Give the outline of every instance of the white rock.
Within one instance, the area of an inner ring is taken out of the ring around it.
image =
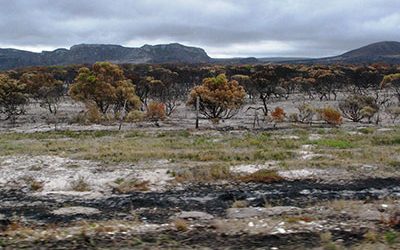
[[[214,218],[215,217],[207,213],[199,211],[184,211],[175,215],[176,218],[185,219],[205,220],[209,220]]]
[[[280,138],[282,139],[288,139],[297,140],[301,138],[299,136],[291,135],[285,135]]]
[[[79,215],[77,214],[86,215],[91,215],[101,213],[101,211],[95,208],[78,206],[74,206],[76,207],[66,207],[60,208],[56,210],[53,210],[51,213],[55,215]]]
[[[284,234],[282,233],[286,233],[286,230],[282,228],[277,228],[278,232]]]

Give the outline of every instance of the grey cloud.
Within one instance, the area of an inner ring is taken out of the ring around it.
[[[0,45],[36,47],[67,47],[79,43],[110,43],[126,45],[132,41],[139,40],[151,44],[158,40],[186,43],[212,49],[215,54],[220,49],[225,55],[240,56],[267,56],[276,54],[295,56],[321,56],[330,55],[373,42],[387,40],[400,40],[400,0],[333,0],[329,1],[315,0],[230,0],[116,0],[112,1],[106,0],[0,0],[1,5],[0,14]],[[274,53],[270,48],[262,47],[269,41],[277,42],[287,46],[287,50],[278,50]]]

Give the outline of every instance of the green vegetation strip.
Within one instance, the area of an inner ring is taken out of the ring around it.
[[[263,132],[244,132],[240,134],[225,132],[205,131],[201,133],[194,133],[184,130],[177,131],[159,132],[128,131],[124,132],[112,131],[90,131],[82,132],[66,131],[31,133],[2,133],[0,139],[0,156],[21,154],[40,155],[55,155],[79,159],[98,160],[106,163],[133,162],[151,160],[166,159],[176,161],[221,162],[232,164],[251,163],[263,163],[270,160],[280,161],[282,166],[297,166],[302,163],[306,166],[318,166],[342,163],[363,163],[367,164],[378,163],[385,163],[389,166],[397,167],[398,160],[392,157],[400,154],[400,146],[399,127],[392,131],[383,133],[351,134],[341,129],[332,130],[331,133],[322,134],[320,139],[313,141],[308,140],[309,134],[319,132],[299,130]],[[319,159],[303,162],[298,155],[304,144],[313,144],[317,146],[312,152],[334,156],[334,160]],[[287,134],[296,135],[300,139],[287,139]]]

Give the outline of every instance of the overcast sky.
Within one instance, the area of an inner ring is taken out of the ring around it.
[[[50,50],[61,47],[68,48],[75,44],[84,43],[98,43],[117,44],[134,47],[150,44],[178,42],[182,44],[203,47],[212,57],[255,56],[305,56],[314,57],[335,55],[354,48],[378,41],[400,41],[400,0],[187,0],[0,0],[0,47],[10,47],[35,51]]]

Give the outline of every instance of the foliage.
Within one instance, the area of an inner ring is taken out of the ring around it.
[[[310,104],[306,103],[304,103],[300,105],[296,108],[299,110],[298,117],[298,121],[302,123],[311,123],[313,119],[313,118],[317,112],[315,108]]]
[[[100,123],[103,119],[103,115],[99,110],[97,106],[91,103],[87,103],[86,106],[86,108],[85,117],[87,121],[86,123]]]
[[[145,115],[148,120],[158,123],[156,122],[160,121],[165,120],[166,116],[165,106],[163,103],[157,102],[151,102],[147,107],[146,115]]]
[[[53,74],[44,72],[28,72],[24,73],[20,79],[20,82],[26,85],[26,88],[29,94],[35,99],[39,101],[41,107],[47,108],[50,113],[56,114],[58,110],[58,106],[64,93],[63,83],[60,81],[54,78]]]
[[[374,97],[359,95],[352,95],[339,102],[339,107],[344,117],[349,119],[354,122],[358,122],[365,118],[371,119],[374,114],[379,110],[379,108],[375,101]]]
[[[138,109],[140,105],[140,101],[135,92],[135,88],[131,81],[126,79],[120,67],[116,65],[106,62],[101,62],[93,65],[92,69],[84,67],[79,70],[79,73],[75,80],[75,83],[71,85],[69,93],[74,100],[85,102],[93,102],[104,115],[109,110],[111,106],[116,114],[124,108],[127,110]]]
[[[309,76],[314,80],[313,83],[315,91],[320,95],[320,100],[324,99],[331,99],[331,95],[333,93],[335,101],[337,96],[336,91],[341,87],[340,85],[343,81],[341,78],[343,77],[343,73],[340,69],[334,68],[330,68],[315,66],[317,67],[311,67],[308,72]]]
[[[340,112],[336,109],[330,106],[328,106],[318,110],[318,111],[322,119],[328,124],[336,126],[341,125],[343,120]]]
[[[400,102],[400,73],[397,73],[393,74],[385,75],[381,83],[381,88],[384,88],[389,87],[395,91],[399,104]]]
[[[149,73],[150,77],[148,78],[147,85],[148,83],[149,96],[153,101],[161,102],[165,104],[166,114],[167,116],[171,115],[178,105],[179,101],[186,97],[185,89],[177,83],[178,73],[166,68],[159,67],[152,69]]]
[[[143,121],[145,117],[145,113],[141,111],[137,110],[133,110],[129,112],[125,118],[125,121],[130,122],[138,122]]]
[[[277,106],[273,112],[271,112],[271,116],[274,121],[277,122],[282,122],[284,119],[286,115],[286,114],[283,109],[284,108],[278,107]]]
[[[200,103],[199,112],[206,117],[210,119],[229,119],[237,113],[240,107],[244,104],[245,92],[242,86],[240,86],[238,82],[234,80],[228,82],[227,77],[223,74],[221,74],[216,77],[205,78],[201,85],[195,87],[191,90],[189,98],[188,105],[196,106],[196,100],[198,96],[200,99]]]
[[[28,102],[28,97],[26,93],[26,85],[21,83],[17,80],[13,79],[8,76],[4,74],[0,74],[0,113],[4,113],[6,117],[5,120],[10,120],[13,124],[18,116],[25,113],[24,107]]]
[[[278,86],[278,81],[279,79],[274,70],[270,68],[266,68],[268,69],[263,69],[252,74],[251,79],[251,83],[253,83],[252,88],[253,89],[249,91],[256,92],[259,96],[263,104],[264,114],[266,116],[267,116],[269,111],[268,107],[268,103],[269,101],[274,95]]]
[[[395,122],[400,116],[400,106],[392,105],[388,107],[387,107],[385,111],[387,113],[388,113],[393,123],[395,123]]]

